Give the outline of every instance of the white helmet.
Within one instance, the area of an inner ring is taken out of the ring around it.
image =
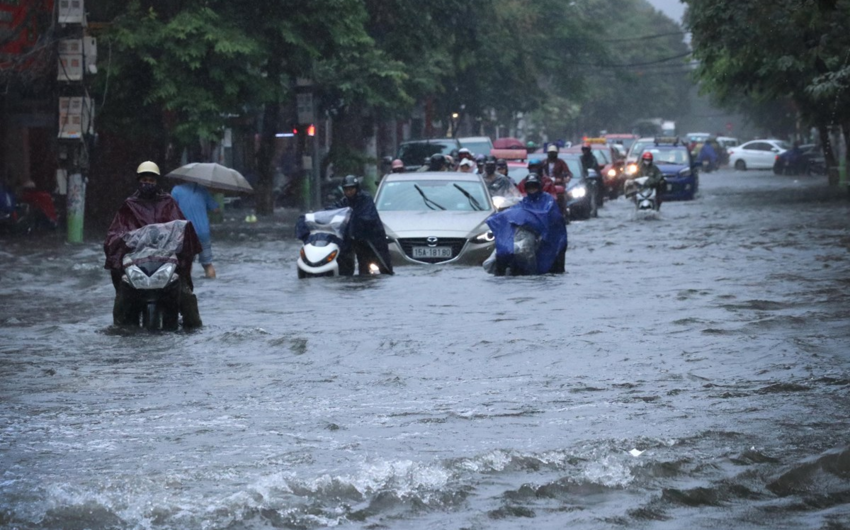
[[[158,176],[161,176],[160,170],[157,164],[151,161],[145,161],[138,166],[137,171],[137,175],[148,173],[152,173]]]

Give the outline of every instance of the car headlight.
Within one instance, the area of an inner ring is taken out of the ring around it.
[[[583,186],[579,186],[581,187],[576,187],[570,190],[569,193],[570,197],[577,199],[583,198],[587,193],[587,189]]]
[[[680,171],[679,170],[678,176],[681,177],[689,177],[691,174],[691,169],[689,168],[685,168]]]
[[[617,170],[613,168],[612,168],[608,170],[607,175],[608,177],[612,178],[617,176]]]
[[[626,173],[629,175],[633,175],[637,173],[638,169],[638,168],[637,164],[632,163],[627,165],[626,169]]]
[[[479,243],[488,243],[494,241],[495,237],[492,231],[488,231],[479,235],[474,238],[474,242]]]

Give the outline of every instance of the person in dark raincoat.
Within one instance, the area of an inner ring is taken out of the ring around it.
[[[130,293],[121,281],[123,270],[122,260],[129,250],[124,241],[124,234],[150,224],[167,222],[185,219],[175,200],[159,187],[160,170],[155,163],[148,161],[142,163],[137,170],[138,190],[124,201],[109,227],[104,245],[106,259],[104,268],[109,269],[116,292],[113,314],[114,324],[121,325],[132,323]],[[192,260],[203,249],[191,223],[188,223],[184,235],[183,247],[178,257],[177,271],[180,279],[180,311],[183,316],[183,327],[198,327],[202,325],[197,305],[197,300],[194,294],[191,276]]]
[[[372,262],[377,266],[382,274],[393,274],[393,269],[384,227],[371,196],[360,188],[359,180],[353,175],[349,175],[344,178],[342,186],[344,197],[335,203],[334,208],[350,207],[353,211],[349,227],[349,244],[344,246],[338,259],[341,275],[354,275],[354,261],[356,257],[359,274],[364,275],[370,274],[369,266]]]
[[[567,233],[564,219],[556,202],[549,194],[543,192],[540,177],[536,174],[530,174],[525,181],[526,195],[520,203],[504,211],[491,216],[487,222],[495,237],[496,254],[495,275],[505,275],[509,268],[512,275],[529,275],[565,272],[565,254],[567,247]],[[520,229],[532,233],[536,240],[532,259],[522,255],[523,251],[517,248],[517,233]]]

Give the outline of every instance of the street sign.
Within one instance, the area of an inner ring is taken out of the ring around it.
[[[84,4],[83,0],[59,0],[59,11],[58,22],[61,24],[83,24],[85,19]]]
[[[305,92],[296,94],[297,115],[299,124],[309,124],[314,122],[313,101],[313,94],[310,92]]]

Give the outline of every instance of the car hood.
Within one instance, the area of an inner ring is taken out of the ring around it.
[[[394,238],[427,237],[459,237],[468,238],[488,229],[484,222],[493,212],[488,210],[477,212],[438,211],[381,211],[380,216],[389,237]]]
[[[658,164],[657,166],[662,173],[666,176],[670,175],[677,176],[679,172],[683,170],[688,168],[688,165],[682,164]]]

